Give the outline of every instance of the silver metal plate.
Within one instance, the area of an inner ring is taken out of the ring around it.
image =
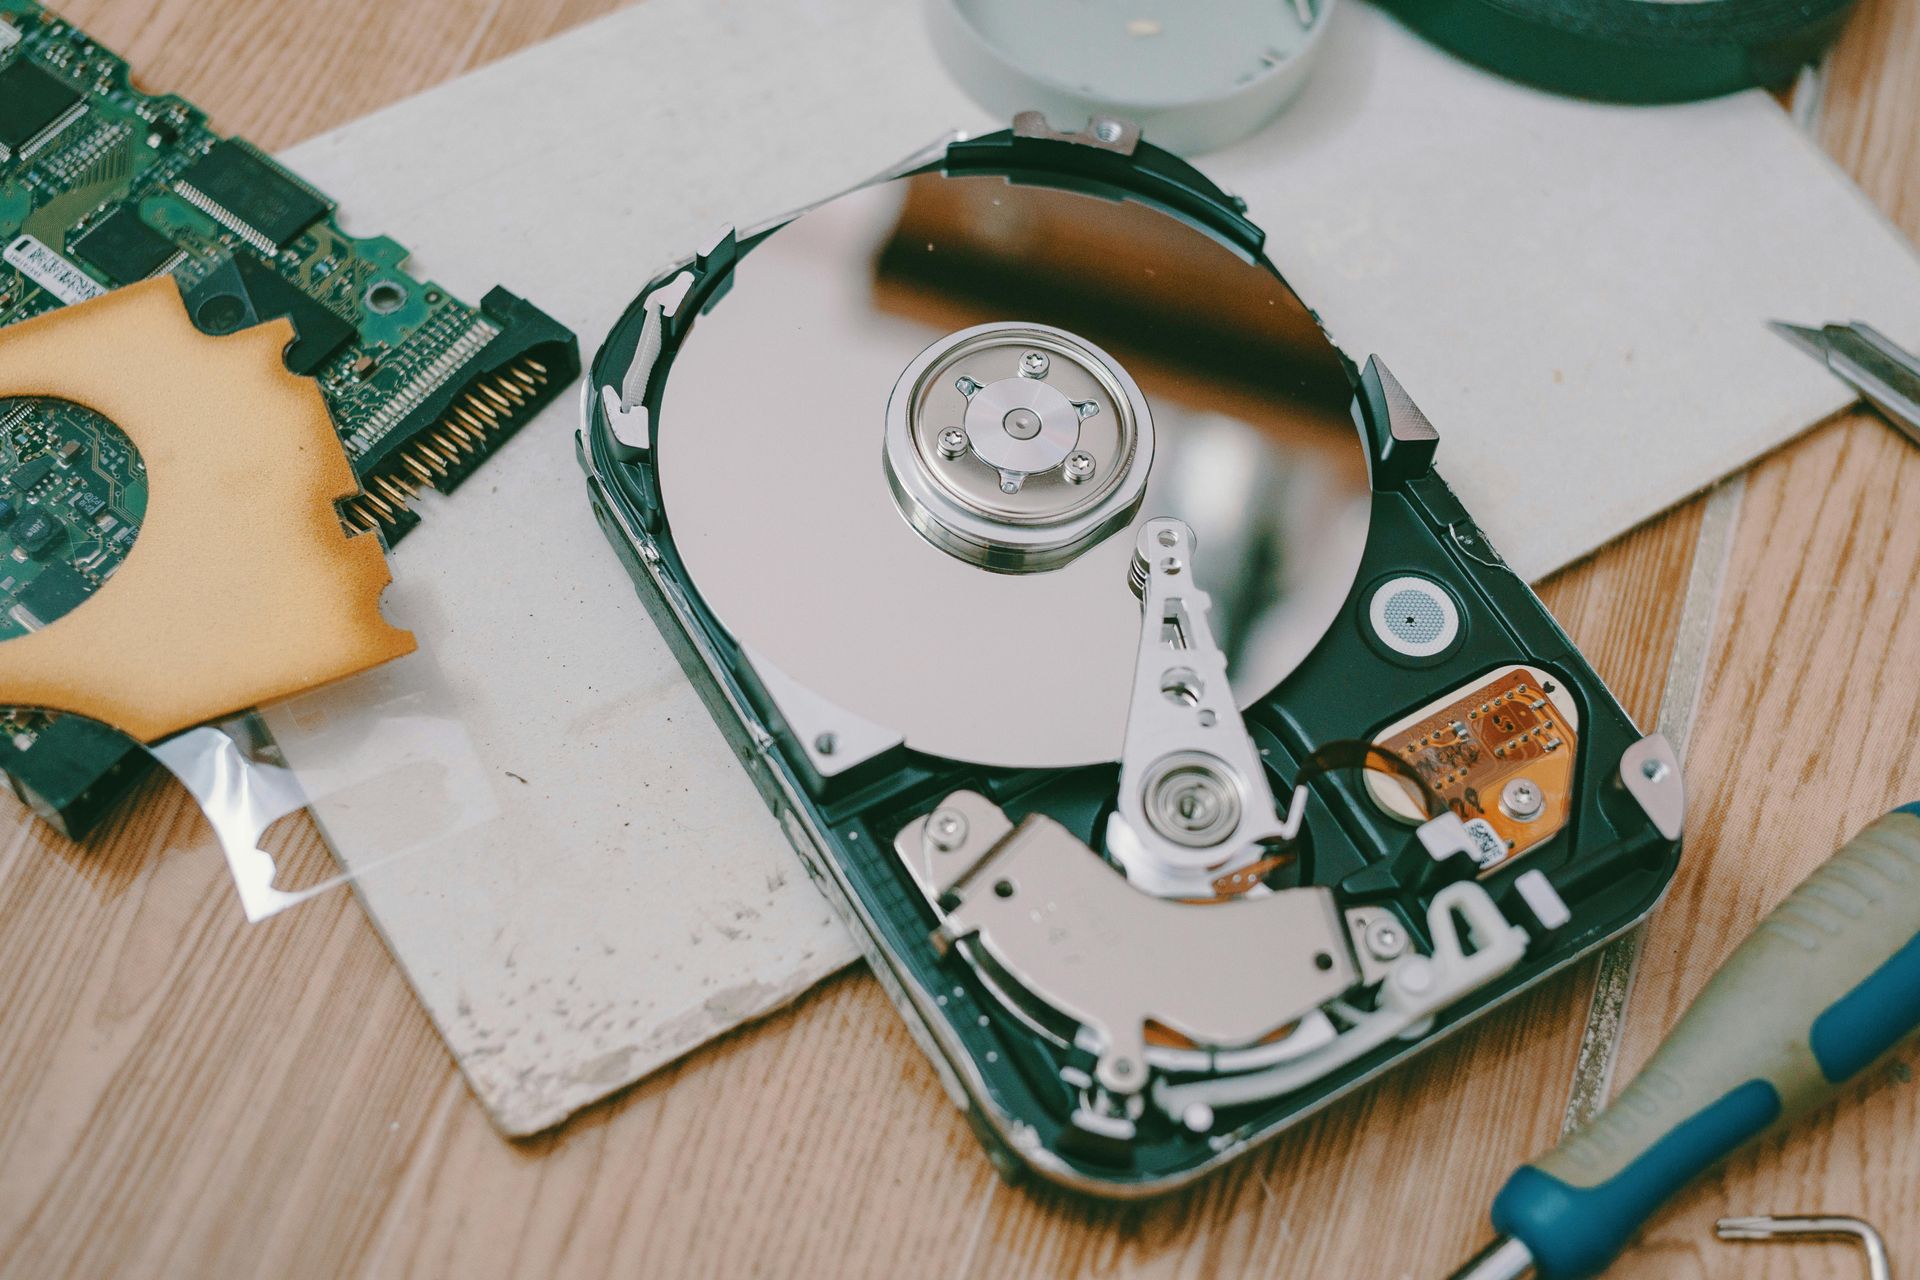
[[[1269,692],[1313,647],[1347,599],[1365,542],[1370,504],[1365,453],[1350,415],[1351,394],[1342,365],[1309,313],[1273,273],[1177,218],[1137,203],[1010,183],[998,177],[921,175],[860,189],[804,214],[743,256],[729,291],[695,324],[669,373],[654,434],[665,513],[693,586],[731,634],[821,697],[927,753],[997,766],[1060,767],[1116,760],[1122,744],[1140,622],[1128,577],[1136,526],[1147,517],[1173,515],[1194,527],[1215,626],[1241,706]],[[1134,521],[1058,569],[1008,575],[972,565],[927,542],[902,517],[882,463],[887,400],[903,370],[936,339],[989,321],[1055,325],[1099,346],[1124,366],[1151,405],[1156,441],[1149,490]]]
[[[1136,1093],[1147,1083],[1147,1026],[1154,1021],[1205,1046],[1242,1047],[1318,1012],[1319,1006],[1348,990],[1359,978],[1330,889],[1303,887],[1216,903],[1178,902],[1141,893],[1056,822],[1036,813],[1011,830],[1003,814],[975,792],[950,795],[931,818],[910,823],[895,843],[922,886],[936,885],[954,904],[943,912],[943,929],[950,938],[973,937],[1020,985],[1093,1034],[1097,1046],[1096,1078],[1113,1093]]]

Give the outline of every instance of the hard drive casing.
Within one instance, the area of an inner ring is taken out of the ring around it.
[[[989,770],[900,750],[830,780],[815,772],[759,678],[688,579],[663,509],[651,449],[623,442],[610,426],[607,388],[618,388],[641,340],[647,297],[684,271],[694,282],[667,325],[644,404],[661,431],[660,396],[679,342],[703,311],[723,302],[733,266],[778,227],[726,236],[705,253],[664,273],[639,294],[592,363],[578,448],[595,513],[647,606],[813,876],[841,912],[872,967],[1004,1175],[1028,1174],[1104,1198],[1140,1197],[1175,1188],[1275,1134],[1640,922],[1662,897],[1679,858],[1677,817],[1663,822],[1622,772],[1622,757],[1644,738],[1528,586],[1509,570],[1432,466],[1435,441],[1405,424],[1410,403],[1372,367],[1348,370],[1371,467],[1372,517],[1364,557],[1346,608],[1304,662],[1245,715],[1279,790],[1320,743],[1370,736],[1413,709],[1507,664],[1524,663],[1556,678],[1579,705],[1572,820],[1551,840],[1480,878],[1510,920],[1529,919],[1513,881],[1527,871],[1543,871],[1572,915],[1563,927],[1537,931],[1517,967],[1446,1009],[1421,1036],[1390,1044],[1289,1095],[1243,1108],[1208,1134],[1148,1129],[1121,1147],[1090,1140],[1066,1119],[1073,1105],[1057,1069],[1073,1055],[1010,1016],[966,964],[928,943],[937,920],[892,852],[896,832],[959,787],[987,794],[1014,819],[1041,809],[1089,843],[1115,788],[1115,766],[1052,770]],[[1260,256],[1263,237],[1235,202],[1181,160],[1142,144],[1129,154],[1080,138],[1024,129],[938,147],[894,173],[981,174],[1146,202],[1189,221],[1246,255]],[[1357,778],[1334,773],[1314,779],[1306,817],[1317,884],[1337,885],[1347,902],[1406,900],[1410,828],[1379,810]],[[1433,663],[1391,662],[1373,641],[1364,608],[1376,584],[1406,572],[1443,582],[1460,607],[1462,639]]]

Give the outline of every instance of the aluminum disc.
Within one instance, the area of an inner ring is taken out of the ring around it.
[[[1142,617],[1127,580],[1138,522],[1165,514],[1196,530],[1196,576],[1213,598],[1213,619],[1241,706],[1269,693],[1317,643],[1348,598],[1365,544],[1370,506],[1366,455],[1350,413],[1351,391],[1341,362],[1309,313],[1273,273],[1181,220],[1143,204],[977,176],[922,175],[857,190],[804,214],[743,255],[730,288],[694,325],[668,373],[655,434],[665,516],[694,588],[734,639],[822,698],[934,755],[997,766],[1062,767],[1116,760],[1122,743]],[[937,545],[912,525],[882,461],[889,398],[904,371],[934,345],[973,326],[1000,323],[1055,326],[1118,362],[1152,408],[1151,477],[1134,518],[1057,567],[1000,573]]]

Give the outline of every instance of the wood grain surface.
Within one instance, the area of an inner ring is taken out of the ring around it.
[[[1489,1199],[1512,1166],[1554,1139],[1590,990],[1591,966],[1560,977],[1191,1192],[1148,1206],[1106,1209],[1000,1184],[874,982],[858,971],[531,1143],[496,1137],[352,897],[339,893],[252,928],[242,922],[214,841],[183,792],[155,780],[92,848],[71,847],[0,800],[0,1276],[131,1276],[1437,1276],[1479,1244]],[[1622,1066],[1635,1066],[1747,928],[1844,837],[1891,804],[1920,797],[1920,453],[1871,417],[1850,414],[1761,462],[1749,478],[1689,762],[1689,844],[1675,888],[1651,927]],[[227,129],[281,147],[597,15],[613,0],[312,0],[78,0],[65,12],[132,60],[144,81],[196,99]],[[1920,1105],[1909,1046],[1840,1105],[1703,1180],[1662,1215],[1617,1271],[1627,1277],[1858,1277],[1861,1263],[1839,1245],[1721,1245],[1709,1236],[1718,1214],[1815,1210],[1866,1214],[1886,1232],[1898,1270],[1920,1268]],[[1700,514],[1695,502],[1545,583],[1542,595],[1643,724],[1654,720]],[[1866,0],[1834,59],[1824,143],[1910,236],[1920,231],[1920,7],[1911,0]],[[289,826],[289,856],[325,857],[310,826]]]

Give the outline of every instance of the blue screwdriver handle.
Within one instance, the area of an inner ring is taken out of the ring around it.
[[[1814,1109],[1920,1025],[1920,802],[1895,810],[1868,826],[1809,877],[1763,921],[1711,979],[1644,1068],[1600,1117],[1510,1178],[1495,1200],[1491,1217],[1495,1228],[1523,1244],[1542,1280],[1575,1280],[1600,1274],[1663,1203],[1691,1179],[1765,1131]]]

